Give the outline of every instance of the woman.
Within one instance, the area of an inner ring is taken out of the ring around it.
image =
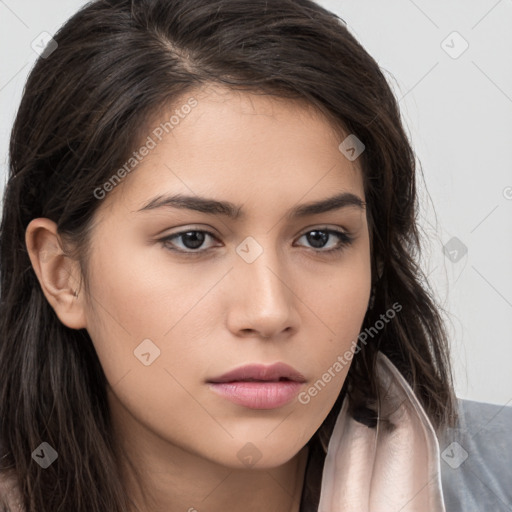
[[[133,0],[90,2],[61,28],[30,74],[11,136],[9,181],[5,192],[1,232],[0,410],[4,501],[8,511],[210,511],[243,509],[247,511],[443,510],[438,437],[457,422],[445,330],[440,313],[415,258],[419,249],[414,155],[403,128],[396,100],[378,66],[336,16],[309,0]]]

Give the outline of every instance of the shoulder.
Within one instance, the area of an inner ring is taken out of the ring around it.
[[[459,420],[455,427],[445,429],[439,436],[439,441],[441,460],[441,477],[446,508],[451,512],[475,512],[483,510],[492,510],[496,512],[511,512],[512,505],[512,406],[504,406],[463,399],[458,399]]]
[[[23,512],[24,508],[22,507],[18,484],[15,474],[12,472],[0,471],[0,512],[8,511],[9,512]]]

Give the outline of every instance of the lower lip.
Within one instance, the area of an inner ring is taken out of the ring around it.
[[[297,394],[303,383],[292,381],[256,382],[238,381],[237,382],[217,383],[209,383],[211,388],[217,393],[235,403],[253,409],[274,409],[282,406],[290,402]]]

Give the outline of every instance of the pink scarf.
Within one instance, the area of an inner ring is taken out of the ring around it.
[[[318,512],[446,512],[442,492],[439,446],[435,431],[422,406],[409,385],[397,369],[385,355],[379,352],[377,356],[377,368],[379,387],[378,421],[376,428],[370,428],[356,421],[347,414],[347,401],[345,401],[339,414],[329,443],[324,466],[320,500]]]

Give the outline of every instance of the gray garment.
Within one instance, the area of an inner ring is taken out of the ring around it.
[[[462,399],[458,399],[459,421],[456,427],[447,429],[439,437],[441,476],[446,512],[512,512],[512,407],[491,404]]]

